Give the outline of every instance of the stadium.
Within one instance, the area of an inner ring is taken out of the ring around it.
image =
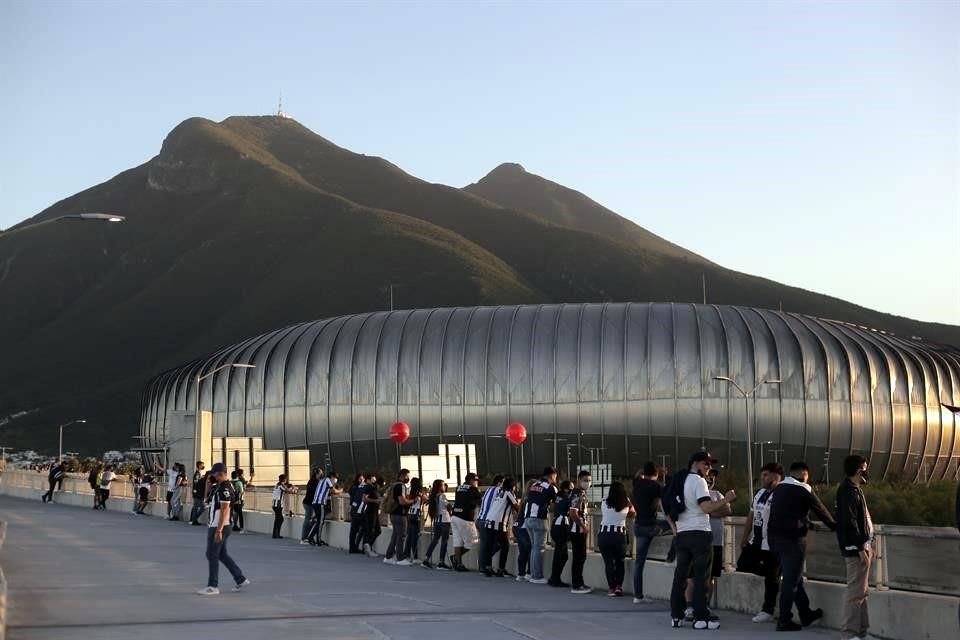
[[[389,428],[397,420],[410,424],[411,438],[403,447],[404,455],[435,455],[440,444],[472,445],[480,472],[520,471],[519,451],[502,437],[507,423],[524,423],[529,437],[522,452],[525,469],[586,464],[611,465],[613,476],[632,474],[647,459],[672,467],[697,448],[707,447],[730,468],[746,469],[747,446],[752,446],[754,474],[764,459],[807,460],[815,480],[840,479],[843,457],[853,451],[869,456],[875,477],[911,480],[958,479],[960,439],[956,417],[940,405],[960,403],[960,350],[842,322],[756,308],[672,303],[607,303],[423,309],[365,313],[296,324],[255,337],[156,376],[142,395],[141,434],[146,450],[168,447],[173,416],[195,413],[197,406],[212,413],[213,438],[262,438],[264,448],[287,451],[309,449],[311,460],[342,471],[397,468],[398,448],[389,438]],[[253,368],[226,367],[213,376],[207,374],[229,364],[253,364]],[[732,383],[717,377],[727,377],[751,395],[745,399]]]

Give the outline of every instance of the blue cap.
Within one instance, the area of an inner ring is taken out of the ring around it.
[[[211,469],[211,473],[215,474],[216,473],[226,472],[227,470],[226,465],[222,463],[215,463]]]

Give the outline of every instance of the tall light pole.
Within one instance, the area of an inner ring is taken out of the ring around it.
[[[552,465],[555,470],[557,469],[558,461],[558,442],[565,442],[568,440],[565,438],[544,438],[545,441],[553,441],[553,463]],[[569,479],[569,472],[568,477]]]
[[[86,419],[77,419],[61,425],[59,427],[59,443],[58,458],[62,463],[63,457],[63,429],[74,424],[81,423],[86,423]]]
[[[120,223],[125,222],[126,218],[120,215],[101,213],[71,213],[15,228],[11,230],[0,232],[0,236],[10,235],[14,233],[44,225],[68,220],[96,221],[114,223]]]
[[[750,498],[754,495],[752,455],[752,432],[749,417],[749,398],[753,397],[758,390],[765,384],[780,384],[781,380],[779,379],[764,380],[756,385],[751,391],[746,392],[733,378],[726,376],[713,376],[714,380],[729,382],[743,397],[745,404],[745,412],[747,455],[747,462],[748,472],[747,476]]]
[[[200,433],[200,418],[201,414],[200,407],[200,383],[204,380],[211,377],[222,370],[230,368],[255,368],[254,364],[234,363],[230,363],[219,367],[202,376],[197,375],[196,382],[196,393],[195,416],[195,438]]]

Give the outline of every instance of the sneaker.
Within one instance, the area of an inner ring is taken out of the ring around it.
[[[457,564],[454,568],[455,571],[460,572],[469,572],[469,569],[467,568],[462,564]]]
[[[198,595],[204,596],[219,595],[221,591],[216,587],[212,587],[208,586],[195,592]]]
[[[509,573],[508,571],[502,570],[497,570],[495,574],[497,578],[498,577],[514,577],[513,574]]]
[[[614,589],[614,595],[617,597],[621,597],[624,595],[623,592],[622,587],[618,586]]]
[[[560,588],[568,588],[571,586],[570,585],[561,581],[557,581],[559,582],[549,582],[548,584],[553,587]]]
[[[411,561],[411,564],[414,565],[420,566],[422,565],[424,561],[417,559],[415,559]]]
[[[379,558],[380,556],[376,552],[369,548],[367,548],[369,549],[365,552],[368,557],[373,558]]]
[[[616,597],[616,590],[613,588],[609,588],[607,593],[608,597]]]
[[[527,580],[529,583],[541,585],[548,584],[548,580],[545,578],[538,578],[540,579],[529,577]]]
[[[515,581],[518,582],[525,582],[528,576],[524,575],[519,575],[515,577]]]
[[[450,571],[451,569],[452,568],[443,562],[439,562],[436,566],[435,569],[443,571]]]
[[[764,611],[761,611],[752,618],[752,623],[765,623],[774,621],[774,617],[770,614]]]
[[[408,559],[403,559],[405,560],[400,560],[394,563],[398,566],[411,566],[414,564]]]
[[[801,625],[791,620],[786,622],[779,622],[776,627],[776,632],[785,632],[800,631],[804,628]]]
[[[428,560],[425,560],[420,563],[423,568],[428,569],[433,569],[434,565]]]
[[[480,570],[480,573],[486,577],[494,577],[494,572],[489,568],[484,568]]]
[[[569,591],[573,594],[587,594],[592,592],[592,588],[587,586],[583,585],[578,587],[574,587]]]
[[[694,622],[694,611],[692,607],[687,607],[684,614],[684,620],[688,622]]]
[[[823,617],[823,612],[822,608],[817,608],[819,609],[812,610],[805,615],[801,615],[800,618],[801,625],[804,627],[809,626],[815,622]]]
[[[239,592],[242,588],[251,584],[251,582],[249,579],[245,579],[241,582],[236,584],[232,589],[233,592]]]
[[[389,565],[397,565],[398,563],[397,559],[391,558],[384,558],[382,563]]]
[[[299,542],[300,545],[310,545],[311,543],[309,540],[301,539]]]
[[[650,604],[654,603],[654,600],[650,598],[641,596],[643,597],[638,597],[640,598],[634,597],[632,601],[633,604]]]
[[[699,620],[695,621],[693,625],[693,629],[702,630],[708,629],[713,630],[718,629],[720,625],[718,616],[711,616],[706,620]]]
[[[685,619],[679,618],[671,618],[671,624],[672,628],[681,628],[683,624],[684,620]]]

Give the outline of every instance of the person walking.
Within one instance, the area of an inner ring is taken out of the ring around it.
[[[112,482],[116,480],[117,476],[113,470],[113,465],[106,464],[100,478],[100,510],[107,510],[107,500],[109,499]]]
[[[219,568],[220,562],[225,566],[233,578],[235,585],[232,590],[236,592],[249,585],[250,581],[229,554],[227,548],[227,541],[231,531],[230,522],[233,501],[235,497],[233,485],[227,478],[227,468],[223,463],[214,463],[210,472],[212,484],[209,503],[209,519],[206,546],[206,557],[208,561],[208,581],[206,587],[197,591],[198,595],[206,596],[219,595]]]
[[[286,495],[296,493],[297,489],[288,483],[286,474],[280,474],[272,494],[272,508],[274,515],[274,519],[272,535],[272,539],[282,539],[281,532],[281,528],[284,521],[284,499]]]
[[[314,544],[311,538],[311,533],[313,529],[315,515],[312,505],[312,500],[320,480],[323,476],[323,469],[320,467],[315,467],[306,486],[302,500],[303,520],[299,544],[303,545]]]
[[[395,565],[401,561],[400,555],[404,547],[407,529],[407,513],[412,500],[409,494],[410,488],[410,473],[408,469],[401,469],[397,480],[390,488],[385,500],[384,510],[389,513],[391,528],[391,537],[383,560],[384,564]]]
[[[426,501],[426,493],[421,480],[415,477],[411,479],[409,495],[412,501],[408,509],[407,518],[407,535],[405,547],[400,555],[399,565],[405,562],[412,564],[420,564],[419,555],[420,539],[423,517],[423,506]]]
[[[627,495],[625,486],[621,482],[615,481],[611,483],[607,498],[601,504],[601,525],[598,534],[597,545],[603,559],[606,578],[608,586],[608,597],[619,597],[623,595],[622,586],[625,574],[626,536],[626,520],[630,514],[634,513],[634,509]]]
[[[635,549],[633,583],[633,604],[646,604],[654,601],[644,596],[644,569],[650,546],[657,533],[657,515],[661,502],[662,487],[659,482],[659,470],[653,462],[648,461],[632,481],[632,500],[636,513],[634,525]]]
[[[803,572],[806,550],[806,536],[809,529],[814,528],[808,516],[813,510],[832,531],[836,529],[836,522],[807,482],[809,478],[809,468],[805,462],[798,461],[791,464],[788,477],[776,487],[772,495],[768,527],[771,548],[776,553],[782,575],[779,602],[779,618],[776,631],[797,631],[821,618],[823,614],[822,608],[812,609],[803,584]],[[799,614],[800,625],[793,621],[791,614],[795,603]]]
[[[64,464],[61,459],[57,459],[51,467],[48,473],[48,480],[49,488],[47,492],[42,495],[42,503],[52,502],[55,489],[56,489],[58,484],[62,487],[63,478],[65,474]]]
[[[564,480],[558,484],[558,494],[554,510],[550,531],[553,544],[553,552],[551,576],[548,580],[548,584],[554,587],[566,588],[570,585],[562,581],[562,573],[569,556],[567,547],[570,524],[568,517],[568,513],[570,506],[570,495],[574,488],[574,482],[570,480]]]
[[[590,531],[589,508],[587,493],[592,485],[592,474],[586,470],[581,470],[578,475],[577,486],[572,492],[568,512],[568,517],[570,524],[568,535],[572,552],[571,569],[571,594],[584,594],[591,593],[592,589],[584,583],[583,572],[587,551],[587,539]]]
[[[337,486],[338,478],[335,470],[325,476],[322,468],[319,472],[319,478],[311,498],[311,509],[313,513],[313,523],[307,537],[309,543],[319,546],[327,546],[322,537],[323,528],[329,508],[330,496],[342,493],[342,489]]]
[[[361,549],[364,540],[366,504],[362,501],[362,497],[366,490],[366,476],[362,473],[358,473],[348,491],[350,503],[349,554],[355,554],[364,553]],[[301,539],[305,539],[306,533],[305,531]]]
[[[191,525],[198,526],[200,525],[199,519],[204,509],[207,485],[207,475],[204,470],[205,466],[204,461],[198,461],[192,477],[192,494],[193,500],[190,517],[190,521]]]
[[[477,512],[482,498],[478,488],[479,479],[476,473],[471,472],[466,474],[464,481],[456,490],[451,524],[451,528],[454,548],[454,555],[451,559],[452,566],[455,571],[462,572],[468,571],[463,562],[463,556],[478,544],[478,534],[475,522]]]
[[[428,514],[431,520],[432,532],[431,541],[426,551],[423,567],[429,569],[435,566],[431,562],[432,555],[438,544],[440,545],[439,560],[435,568],[441,570],[447,570],[451,569],[445,562],[448,540],[450,533],[451,516],[446,495],[448,488],[446,483],[440,479],[436,479],[432,485],[427,503],[428,507]]]
[[[874,527],[861,486],[868,481],[868,460],[861,455],[850,455],[844,459],[844,470],[846,477],[838,489],[836,500],[836,532],[841,553],[844,558],[847,579],[844,621],[840,632],[844,640],[867,640],[869,621],[867,601],[869,591],[869,574],[873,556]]]
[[[484,522],[488,544],[486,551],[488,555],[484,558],[485,574],[489,577],[509,577],[506,567],[510,548],[508,536],[511,518],[519,507],[519,502],[514,494],[516,483],[514,479],[509,477],[503,479],[496,491],[486,518]],[[493,570],[493,554],[499,552],[497,571]]]
[[[680,628],[684,621],[687,602],[685,595],[688,576],[695,580],[692,600],[694,629],[719,629],[719,619],[711,614],[706,601],[706,584],[711,565],[712,541],[710,518],[711,513],[727,510],[736,497],[735,491],[729,490],[720,500],[712,501],[705,478],[717,460],[706,451],[698,451],[690,457],[687,468],[675,474],[664,495],[669,517],[676,523],[676,565],[671,592],[671,619],[673,628]]]
[[[487,522],[493,501],[501,489],[504,478],[503,474],[498,474],[493,477],[491,485],[483,494],[479,510],[476,519],[476,523],[478,538],[478,567],[481,573],[489,577],[493,576],[492,563],[492,558],[495,552],[494,544],[494,538],[490,533]]]
[[[555,485],[557,474],[556,470],[551,467],[546,467],[539,480],[529,485],[524,508],[524,527],[528,532],[531,542],[530,565],[530,577],[527,581],[534,584],[548,584],[543,572],[543,560],[546,531],[545,521],[548,515],[550,505],[557,497],[558,491]]]
[[[742,545],[745,550],[754,557],[764,579],[764,598],[761,610],[751,619],[755,623],[774,622],[774,614],[779,587],[779,564],[774,553],[770,550],[768,529],[771,498],[775,489],[783,479],[784,473],[782,465],[771,461],[762,467],[760,481],[761,487],[754,496],[750,511],[746,517]]]

